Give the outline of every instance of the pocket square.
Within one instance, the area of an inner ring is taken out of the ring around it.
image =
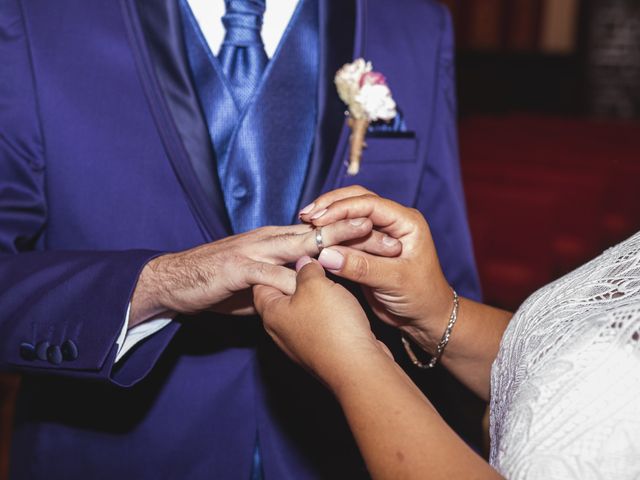
[[[390,122],[378,121],[370,123],[370,124],[367,130],[367,137],[376,138],[411,138],[415,137],[415,132],[407,130],[405,121],[401,110],[397,108],[397,114]]]

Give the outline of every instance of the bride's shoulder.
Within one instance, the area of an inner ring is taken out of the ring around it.
[[[579,460],[600,458],[600,450],[608,448],[604,443],[606,435],[621,435],[619,445],[627,454],[635,447],[624,440],[631,437],[635,446],[640,445],[640,352],[640,233],[606,251],[599,257],[532,295],[517,312],[503,339],[492,373],[491,427],[492,435],[492,461],[517,478],[510,466],[518,464],[533,467],[537,458],[569,458]],[[574,435],[574,442],[570,445],[560,442],[558,435]],[[526,459],[518,458],[521,451],[529,452]],[[570,425],[573,420],[580,421],[580,425]]]
[[[552,352],[567,342],[580,340],[579,335],[588,335],[589,331],[607,328],[607,322],[615,317],[628,316],[626,323],[639,321],[633,313],[634,306],[640,302],[640,231],[627,240],[605,251],[601,255],[570,273],[542,288],[529,297],[517,311],[505,333],[502,341],[499,358],[505,355],[523,360],[529,355],[538,355]],[[546,343],[546,348],[541,349],[541,343]]]

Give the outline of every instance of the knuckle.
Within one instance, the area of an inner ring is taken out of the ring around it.
[[[258,238],[263,239],[271,237],[276,235],[277,229],[277,227],[271,226],[264,226],[254,230],[254,231],[258,237]]]
[[[351,187],[350,187],[354,192],[358,192],[364,195],[365,194],[371,193],[371,191],[361,185],[357,184],[359,185],[354,185]]]
[[[365,257],[358,255],[352,255],[350,261],[350,269],[355,280],[363,279],[368,277],[370,272],[370,267],[369,263]]]
[[[379,198],[379,197],[371,192],[368,192],[368,190],[366,194],[365,192],[362,196],[361,194],[361,199],[365,201],[370,202]]]
[[[418,210],[414,208],[410,208],[409,210],[410,216],[412,220],[413,221],[417,223],[422,222],[424,219],[422,213]]]
[[[273,238],[274,241],[277,242],[280,248],[293,249],[300,246],[305,244],[311,236],[310,237],[311,230],[302,233],[290,232],[281,233],[276,234]]]
[[[248,268],[253,277],[260,279],[264,279],[268,277],[273,273],[272,270],[268,264],[256,262],[252,262]]]

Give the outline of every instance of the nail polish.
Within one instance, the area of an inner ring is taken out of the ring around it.
[[[324,248],[318,258],[319,263],[325,268],[329,270],[339,270],[343,267],[344,263],[344,256],[339,252],[330,248]]]
[[[327,211],[327,209],[323,209],[315,214],[311,217],[311,220],[315,220],[319,218],[324,215]]]
[[[312,259],[308,256],[303,256],[297,261],[295,266],[296,272],[300,271],[304,266],[312,262]]]
[[[398,242],[398,240],[394,238],[389,236],[390,235],[385,235],[382,239],[382,243],[387,246],[392,247],[392,246],[396,246]]]
[[[313,209],[315,207],[315,203],[312,203],[301,209],[299,213],[300,215],[304,215],[310,213]]]

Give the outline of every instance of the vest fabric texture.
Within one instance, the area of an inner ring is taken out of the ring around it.
[[[298,202],[303,188],[316,127],[319,53],[318,26],[318,6],[316,0],[303,0],[298,6],[273,57],[269,62],[253,92],[246,98],[234,92],[234,88],[224,71],[221,61],[212,54],[186,1],[181,1],[188,57],[216,156],[217,166],[225,203],[234,233],[241,233],[264,225],[288,225],[294,221]],[[226,47],[222,44],[221,59]]]

